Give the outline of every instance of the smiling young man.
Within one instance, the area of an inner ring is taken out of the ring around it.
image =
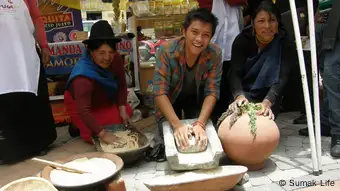
[[[195,137],[199,144],[203,147],[207,145],[207,139],[205,131],[205,126],[219,97],[222,66],[221,50],[217,45],[209,43],[214,34],[218,20],[211,12],[203,8],[191,10],[187,15],[184,24],[184,36],[164,43],[160,48],[156,58],[154,82],[154,88],[155,100],[157,107],[156,117],[160,133],[162,137],[162,122],[165,120],[169,122],[173,128],[176,141],[179,146],[185,149],[188,145],[188,126],[181,123],[180,119],[192,119],[197,118],[196,122],[192,124]],[[182,110],[184,113],[184,118],[182,118]]]

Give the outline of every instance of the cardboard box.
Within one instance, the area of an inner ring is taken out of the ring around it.
[[[154,72],[155,68],[153,63],[148,63],[150,64],[141,64],[140,69],[140,86],[141,94],[143,95],[148,86],[148,82],[149,80],[153,81],[154,76]]]

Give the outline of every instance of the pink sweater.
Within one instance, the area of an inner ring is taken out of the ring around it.
[[[47,38],[46,36],[43,19],[42,18],[40,14],[39,10],[37,6],[37,0],[24,0],[27,6],[31,16],[33,22],[35,27],[35,37],[38,42],[40,47],[43,48],[48,48]]]

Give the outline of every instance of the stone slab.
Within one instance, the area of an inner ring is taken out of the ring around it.
[[[271,183],[269,184],[264,185],[248,188],[247,187],[246,191],[285,191],[284,189],[277,184],[275,183]]]
[[[223,150],[222,145],[215,129],[211,121],[209,120],[206,126],[206,132],[208,139],[208,146],[206,150],[202,152],[196,153],[182,153],[178,152],[177,148],[173,134],[173,130],[171,126],[168,122],[163,122],[163,131],[165,147],[166,154],[167,160],[169,163],[169,167],[173,170],[190,170],[205,169],[218,168],[220,159],[223,155]],[[182,124],[191,124],[198,119],[190,119],[188,120],[182,120]]]

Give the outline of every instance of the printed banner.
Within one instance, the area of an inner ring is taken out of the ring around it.
[[[49,50],[51,55],[51,59],[50,64],[44,67],[47,74],[48,75],[61,75],[70,73],[77,62],[81,56],[85,48],[84,44],[80,41],[74,41],[70,42],[49,43]],[[124,54],[126,54],[131,56],[133,51],[132,47],[132,43],[131,40],[124,40],[119,43],[118,43],[116,47],[118,52],[123,55]]]
[[[51,43],[49,44],[49,48],[51,56],[51,59],[50,64],[48,64],[45,68],[47,75],[54,75],[67,74],[71,72],[74,66],[81,56],[85,47],[83,43],[79,41],[71,41],[73,42],[69,42]]]
[[[128,54],[132,53],[133,49],[132,42],[131,40],[122,40],[121,42],[117,43],[116,48],[119,52],[121,54]]]
[[[49,43],[71,41],[76,39],[76,32],[83,31],[82,19],[81,15],[80,4],[80,0],[74,0],[70,1],[62,0],[38,0],[38,5],[39,9],[44,21],[45,25],[45,30],[47,35],[47,39]]]

